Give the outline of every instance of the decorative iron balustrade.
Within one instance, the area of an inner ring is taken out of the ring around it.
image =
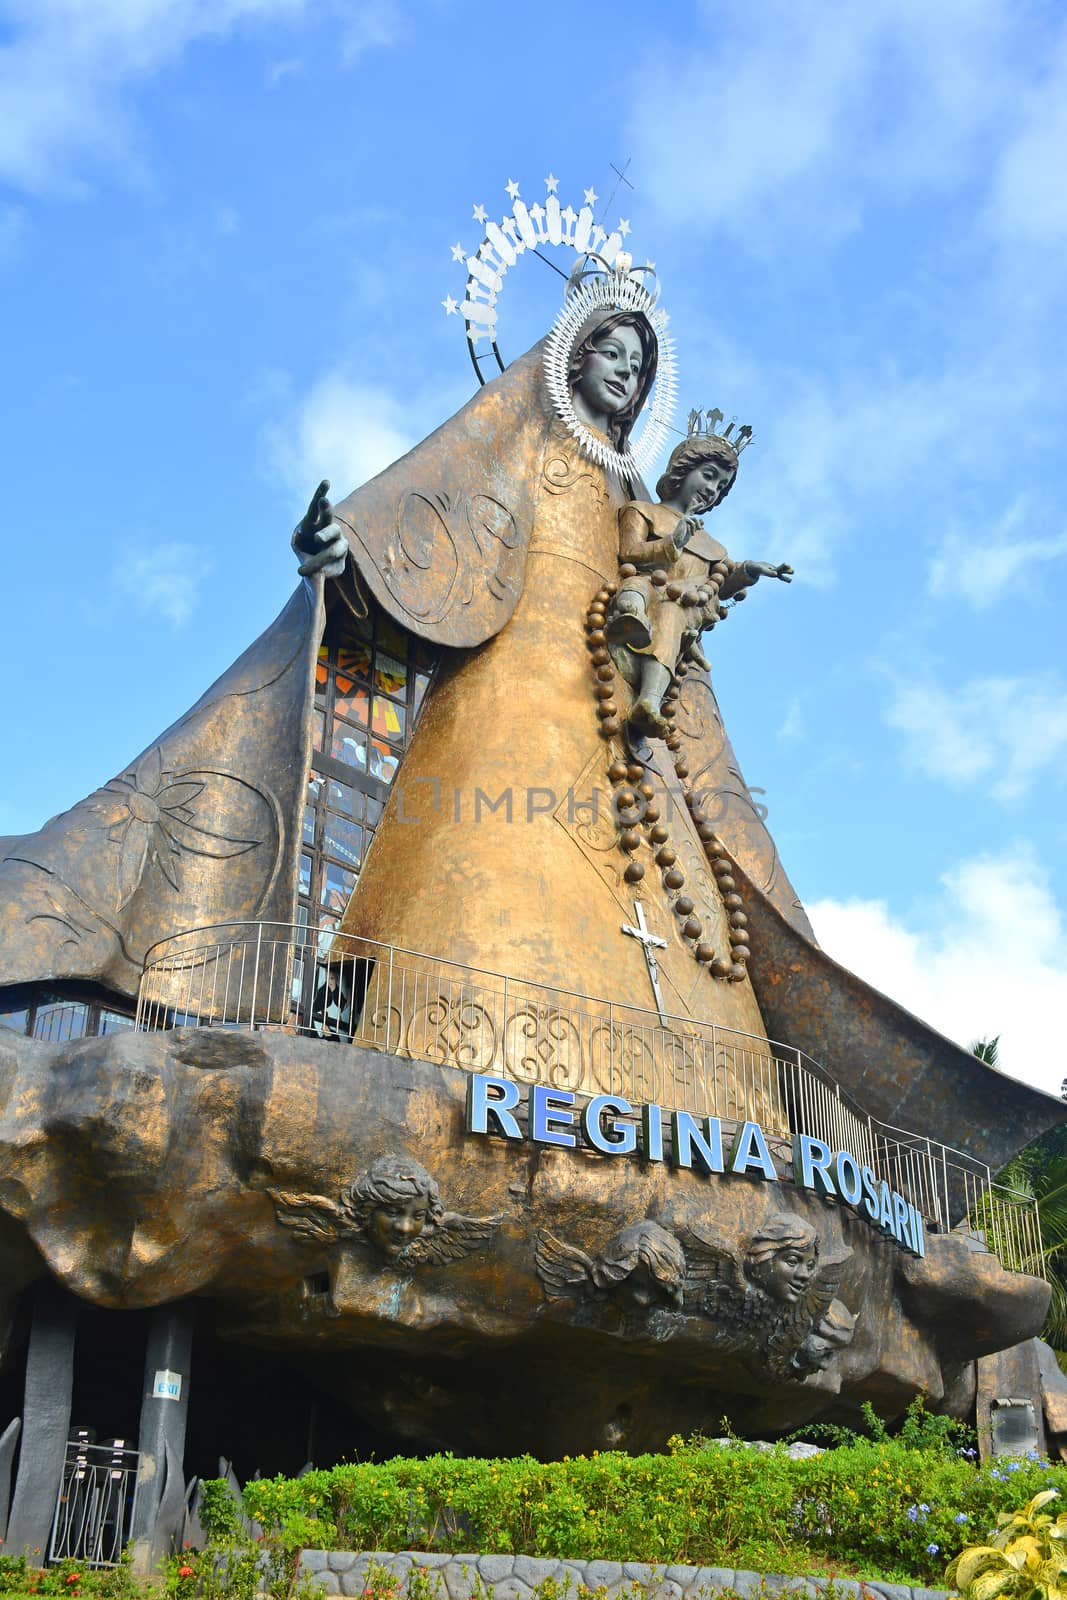
[[[136,1026],[148,1030],[185,1026],[268,1028],[356,1044],[393,1054],[594,1095],[607,1094],[734,1123],[755,1120],[774,1144],[802,1131],[852,1155],[916,1207],[933,1231],[964,1225],[1011,1269],[1044,1275],[1037,1212],[1031,1197],[993,1185],[989,1168],[963,1152],[869,1117],[804,1051],[737,1030],[535,983],[327,929],[276,923],[231,923],[187,931],[150,949],[138,992]]]
[[[140,1453],[118,1439],[93,1445],[82,1440],[68,1440],[63,1473],[58,1494],[48,1558],[52,1563],[70,1559],[92,1567],[117,1567],[123,1551],[132,1536]]]

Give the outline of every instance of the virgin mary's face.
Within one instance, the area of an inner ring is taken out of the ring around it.
[[[640,339],[634,327],[622,326],[596,338],[591,348],[586,354],[575,387],[575,396],[580,397],[590,415],[612,417],[625,410],[631,403],[637,391],[642,365],[643,353]]]

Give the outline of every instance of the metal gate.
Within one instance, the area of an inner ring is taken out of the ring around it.
[[[116,1566],[132,1534],[140,1453],[121,1438],[95,1443],[75,1439],[68,1441],[62,1478],[57,1499],[49,1555],[50,1562],[72,1559],[93,1567]]]

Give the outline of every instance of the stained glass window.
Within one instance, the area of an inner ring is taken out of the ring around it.
[[[355,618],[338,598],[328,613],[325,635],[316,662],[312,768],[307,789],[299,879],[299,914],[302,926],[319,925],[327,930],[339,924],[368,852],[434,672],[439,652],[408,635],[372,605],[367,618]]]

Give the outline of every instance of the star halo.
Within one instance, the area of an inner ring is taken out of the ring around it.
[[[569,205],[561,209],[556,176],[548,174],[545,200],[529,206],[520,198],[520,185],[510,178],[505,187],[513,208],[500,222],[491,221],[484,205],[474,206],[473,217],[485,231],[481,245],[466,260],[468,275],[464,297],[459,304],[450,294],[442,303],[447,314],[463,316],[470,355],[480,383],[485,383],[476,346],[486,340],[501,372],[506,364],[497,345],[497,303],[508,269],[527,251],[538,253],[545,245],[570,247],[578,259],[578,283],[572,273],[566,300],[546,344],[545,375],[554,408],[587,457],[628,476],[645,469],[666,443],[676,399],[675,354],[664,311],[655,309],[656,293],[641,281],[641,269],[630,275],[631,258],[621,248],[631,226],[624,218],[610,235],[595,221],[592,206],[598,197],[592,188],[584,190],[584,203],[577,211]],[[645,411],[645,422],[637,441],[625,452],[617,451],[576,416],[567,380],[568,363],[580,325],[592,311],[603,308],[641,311],[647,314],[659,341],[657,380]],[[580,268],[593,260],[606,270],[594,276]],[[461,245],[451,248],[453,261],[464,259]],[[651,276],[651,263],[642,270]]]

